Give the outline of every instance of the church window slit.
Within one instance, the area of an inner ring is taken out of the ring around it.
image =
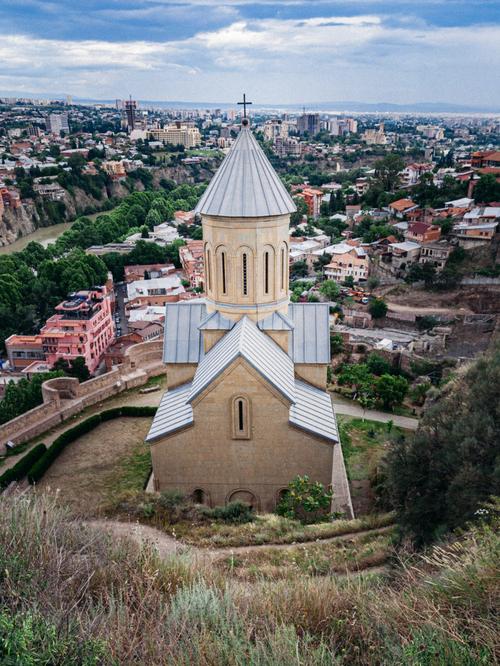
[[[223,294],[226,294],[226,256],[225,252],[221,252],[221,268],[222,286],[222,290]]]
[[[265,252],[264,257],[264,288],[265,294],[269,294],[269,252]]]
[[[250,413],[250,404],[248,399],[243,396],[238,396],[232,399],[232,421],[233,439],[251,439]]]
[[[282,247],[281,252],[281,290],[283,291],[285,288],[285,251]]]
[[[208,285],[208,289],[211,290],[212,286],[211,264],[211,251],[207,249],[207,273]]]
[[[248,295],[248,256],[245,252],[242,256],[242,279],[243,295]]]
[[[245,431],[244,430],[244,407],[242,399],[238,400],[238,427],[241,432]]]

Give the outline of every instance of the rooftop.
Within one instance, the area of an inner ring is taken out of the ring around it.
[[[227,217],[265,217],[289,214],[296,210],[295,204],[250,130],[243,126],[239,135],[196,207],[195,212],[203,215]]]

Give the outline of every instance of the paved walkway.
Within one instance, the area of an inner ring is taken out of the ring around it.
[[[418,419],[389,413],[376,410],[364,410],[354,402],[348,402],[332,393],[332,401],[336,414],[341,414],[358,418],[363,418],[374,421],[386,423],[390,421],[395,425],[405,429],[416,430],[419,422]]]

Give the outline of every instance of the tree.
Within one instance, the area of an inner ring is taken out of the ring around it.
[[[445,386],[440,395],[426,411],[414,436],[398,440],[392,444],[384,464],[387,489],[397,514],[397,520],[404,534],[412,536],[417,544],[427,544],[449,530],[467,525],[490,496],[500,494],[500,409],[500,348],[496,347],[492,352],[480,358],[468,369]]]
[[[277,507],[276,512],[281,515],[291,519],[299,520],[305,524],[312,523],[327,519],[333,495],[333,492],[325,489],[322,483],[311,481],[307,475],[303,476],[296,476],[289,484],[287,490],[283,492],[282,497]]]
[[[292,264],[290,272],[292,276],[296,279],[296,278],[305,277],[308,275],[308,266],[306,261],[297,261]]]
[[[385,317],[386,313],[387,313],[388,307],[384,300],[379,298],[376,298],[371,301],[369,305],[369,311],[374,319],[379,319]]]
[[[79,356],[74,359],[69,360],[62,358],[58,359],[54,364],[53,369],[62,371],[66,375],[77,378],[81,382],[87,381],[90,377],[90,372],[85,362],[85,357]]]
[[[375,276],[370,276],[367,281],[367,287],[371,290],[372,290],[379,286],[380,282],[378,278]]]
[[[500,201],[500,183],[497,182],[495,175],[491,174],[487,174],[481,176],[474,188],[474,197],[477,202],[482,203],[489,203],[495,201]]]
[[[374,388],[376,397],[381,401],[386,409],[391,409],[397,405],[401,405],[406,395],[409,387],[408,382],[404,377],[396,376],[388,374],[384,374],[375,379]]]
[[[330,301],[334,300],[339,297],[340,292],[340,288],[337,283],[333,280],[329,279],[330,280],[326,280],[321,284],[320,289],[321,294]]]
[[[391,366],[388,361],[377,353],[372,352],[368,356],[366,360],[366,364],[370,372],[375,375],[380,376],[384,374],[390,374]]]
[[[398,154],[390,153],[382,159],[375,162],[375,174],[378,182],[383,189],[383,190],[391,192],[397,188],[399,184],[399,173],[404,169],[404,161]]]
[[[355,396],[361,393],[368,394],[373,394],[373,377],[366,364],[346,364],[342,366],[338,379],[339,385],[348,385],[353,388]]]
[[[291,214],[290,218],[290,222],[291,226],[295,226],[303,222],[303,217],[308,215],[308,208],[306,203],[302,197],[295,197],[294,202],[297,208],[297,210]]]
[[[331,356],[335,355],[340,354],[344,351],[344,344],[343,340],[342,335],[338,333],[333,333],[335,334],[330,334],[330,352]]]
[[[347,276],[344,281],[344,283],[343,283],[345,287],[352,288],[354,287],[354,277],[352,276]]]

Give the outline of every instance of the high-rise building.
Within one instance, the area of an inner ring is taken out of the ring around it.
[[[297,123],[297,127],[299,134],[303,134],[307,133],[311,136],[317,134],[320,130],[320,117],[318,113],[303,113],[298,119]]]
[[[130,99],[125,101],[125,111],[126,127],[129,132],[135,129],[136,125],[136,116],[137,102],[130,97]]]
[[[69,133],[68,113],[51,113],[46,119],[46,127],[47,131],[53,134],[61,134],[61,132]]]

